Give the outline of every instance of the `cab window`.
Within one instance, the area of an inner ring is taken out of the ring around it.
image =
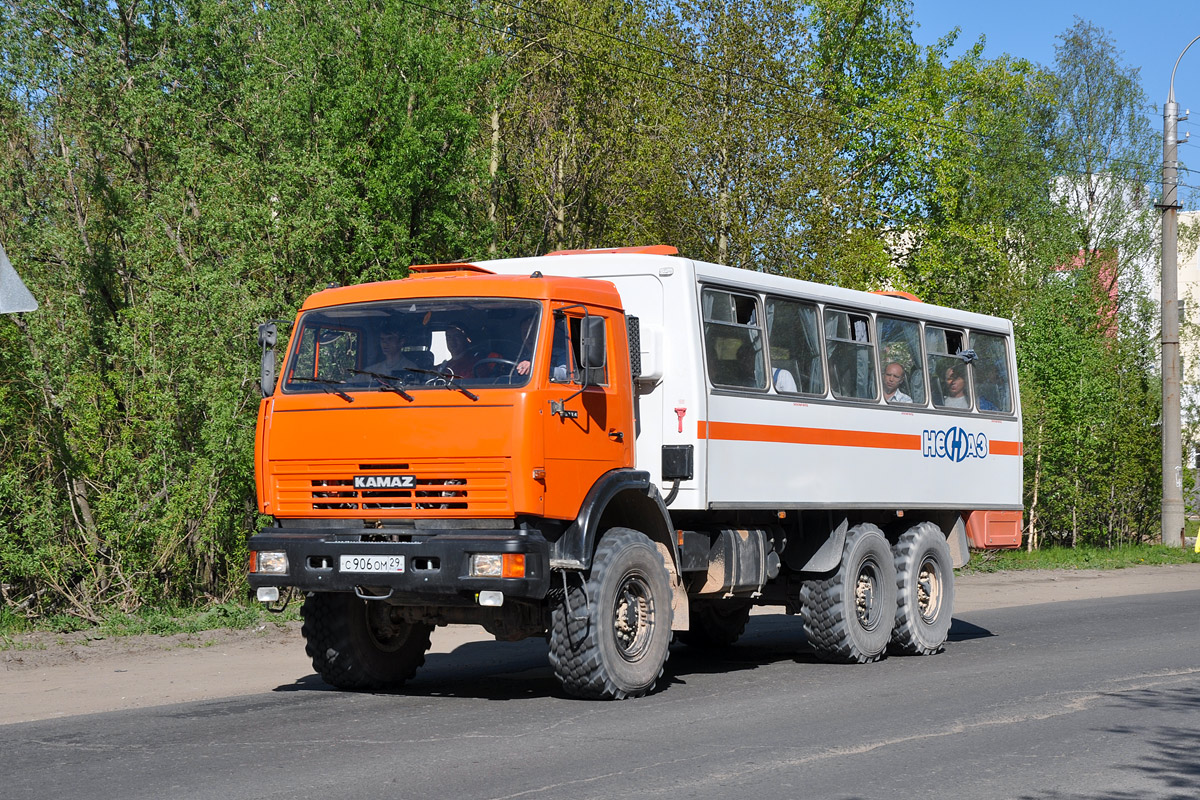
[[[556,383],[569,383],[576,384],[581,383],[580,352],[582,317],[568,314],[556,315],[552,340],[549,373],[549,381]],[[607,366],[592,367],[588,378],[588,385],[607,385]],[[607,320],[600,318],[604,326],[604,334],[607,338]]]

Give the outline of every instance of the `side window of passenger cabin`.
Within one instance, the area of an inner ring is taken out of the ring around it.
[[[978,357],[970,366],[979,411],[1008,413],[1013,410],[1009,373],[1009,364],[1005,337],[996,335],[973,332],[970,337],[970,344]]]
[[[958,330],[927,325],[925,331],[928,368],[931,380],[931,392],[934,405],[939,408],[968,410],[972,408],[968,370],[966,363],[959,355],[964,349],[964,333]]]
[[[926,401],[926,373],[922,347],[920,324],[915,321],[879,315],[877,319],[881,380],[884,385],[884,398],[890,403],[925,405]],[[897,379],[896,390],[889,399],[888,394],[889,389]]]
[[[705,288],[702,293],[702,310],[707,367],[711,383],[716,386],[756,389],[766,389],[767,375],[764,363],[764,337],[759,321],[758,301],[756,297],[722,290]]]
[[[871,338],[870,321],[868,315],[835,309],[826,308],[824,314],[825,333],[830,387],[834,396],[843,399],[873,400],[879,398],[875,372],[876,357],[874,344]]]
[[[771,379],[777,392],[823,395],[826,389],[821,354],[817,307],[813,304],[769,297],[766,302],[766,313],[770,355]]]

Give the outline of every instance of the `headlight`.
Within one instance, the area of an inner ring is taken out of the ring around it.
[[[286,575],[289,567],[287,553],[280,551],[260,551],[251,553],[251,571],[260,574],[271,574]]]
[[[470,569],[470,576],[475,577],[488,577],[499,578],[502,574],[502,554],[475,554],[471,556]]]

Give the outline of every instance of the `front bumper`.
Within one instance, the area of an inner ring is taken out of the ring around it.
[[[479,591],[500,591],[507,597],[535,599],[544,598],[550,586],[549,545],[538,530],[502,530],[406,531],[405,541],[365,541],[342,530],[292,530],[275,528],[250,538],[248,545],[252,552],[284,551],[288,556],[288,574],[249,573],[250,587],[292,587],[308,592],[364,591],[370,594],[385,594],[390,589],[392,602],[415,604],[474,605]],[[521,578],[470,577],[469,563],[472,553],[517,553],[525,555],[525,576]],[[389,556],[404,555],[404,572],[374,573],[341,572],[340,556]]]

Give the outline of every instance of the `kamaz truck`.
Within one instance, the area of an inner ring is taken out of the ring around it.
[[[303,595],[303,635],[316,672],[332,686],[354,690],[394,689],[415,675],[437,625],[475,624],[502,640],[545,637],[554,674],[571,695],[612,700],[644,695],[656,686],[674,636],[694,647],[728,647],[742,634],[753,606],[775,606],[801,616],[808,643],[825,660],[863,664],[891,654],[930,655],[944,648],[953,608],[953,569],[968,559],[967,529],[1003,536],[1020,529],[1022,443],[1010,323],[1003,319],[681,258],[668,246],[652,246],[412,268],[408,279],[321,290],[304,301],[276,370],[274,325],[262,326],[264,395],[257,422],[256,474],[259,508],[274,524],[250,539],[249,583],[270,604],[289,591]]]

